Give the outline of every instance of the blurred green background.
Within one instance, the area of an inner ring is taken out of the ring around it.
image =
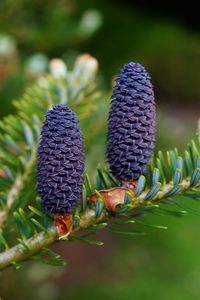
[[[86,141],[87,167],[91,175],[98,162],[104,162],[106,121],[113,78],[124,64],[130,61],[138,61],[144,65],[151,75],[155,90],[157,106],[157,149],[168,149],[178,146],[181,152],[195,132],[200,110],[200,29],[178,12],[173,14],[167,9],[149,5],[148,1],[62,0],[27,1],[23,0],[0,0],[0,117],[15,111],[11,104],[13,98],[18,99],[26,86],[31,84],[42,74],[47,71],[49,58],[60,57],[71,67],[77,54],[87,52],[96,57],[100,65],[98,84],[104,95],[98,104],[98,109],[90,119],[82,123]],[[198,235],[200,220],[198,216],[188,214],[185,218],[160,217],[156,216],[148,221],[170,227],[167,231],[155,229],[147,230],[147,235],[133,238],[121,237],[101,232],[97,238],[104,241],[105,245],[101,247],[84,245],[80,243],[62,243],[53,247],[67,260],[68,264],[65,268],[52,267],[35,263],[25,263],[20,271],[10,269],[0,274],[0,298],[8,300],[19,299],[42,300],[89,299],[154,299],[195,300],[200,298],[200,272],[199,255],[200,239]]]

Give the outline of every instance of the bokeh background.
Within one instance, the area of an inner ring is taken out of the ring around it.
[[[157,107],[157,149],[169,149],[177,146],[182,152],[190,138],[195,135],[197,120],[200,115],[200,24],[191,14],[195,7],[191,4],[185,8],[177,9],[169,3],[164,7],[152,1],[104,0],[37,0],[33,1],[19,0],[0,0],[0,118],[14,111],[11,99],[18,99],[26,86],[33,84],[38,77],[47,71],[49,59],[56,57],[62,58],[70,68],[79,53],[90,53],[98,59],[100,67],[98,78],[98,84],[104,95],[98,104],[98,109],[90,119],[82,124],[87,142],[87,170],[92,175],[98,162],[104,162],[106,118],[113,79],[123,64],[132,61],[137,61],[145,65],[151,76],[155,88]],[[146,236],[129,238],[101,232],[97,238],[105,242],[103,247],[83,245],[81,242],[61,244],[52,247],[59,252],[68,263],[65,268],[52,267],[35,263],[26,263],[18,272],[10,269],[0,274],[0,298],[8,300],[14,299],[51,300],[106,299],[110,300],[147,299],[195,300],[200,298],[200,262],[199,257],[200,239],[199,235],[200,217],[193,214],[187,214],[185,218],[178,218],[154,216],[149,222],[168,226],[169,230],[147,229]]]

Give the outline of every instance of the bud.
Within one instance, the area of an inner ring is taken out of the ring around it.
[[[75,62],[74,72],[73,70],[74,75],[81,79],[82,81],[86,82],[93,78],[95,76],[98,69],[98,62],[95,58],[88,54],[83,54],[79,56],[78,57]]]
[[[33,55],[27,60],[27,61],[25,65],[25,70],[26,76],[30,78],[31,79],[35,79],[39,78],[42,74],[44,74],[47,69],[48,65],[48,57],[45,55],[41,53],[37,53]]]
[[[16,43],[15,39],[10,36],[6,35],[1,35],[0,33],[0,57],[9,58],[16,55],[17,50]]]
[[[197,133],[196,131],[197,135],[200,135],[200,117],[197,122]]]
[[[57,79],[59,79],[65,77],[66,77],[67,73],[67,67],[65,63],[61,59],[55,58],[56,59],[52,59],[49,64],[50,71],[53,77]]]
[[[88,37],[95,33],[101,26],[103,22],[103,19],[101,14],[99,11],[95,10],[91,9],[93,10],[88,10],[84,12],[81,19],[80,18],[80,23],[78,24],[78,28],[80,33],[82,37]]]

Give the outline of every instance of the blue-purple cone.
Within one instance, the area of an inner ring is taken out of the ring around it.
[[[116,81],[111,99],[111,105],[108,122],[107,147],[107,159],[109,163],[112,174],[120,181],[133,181],[138,179],[140,175],[144,173],[147,166],[153,153],[155,138],[155,105],[153,88],[148,74],[143,66],[138,63],[130,62],[123,67],[119,76]]]
[[[48,111],[45,121],[43,125],[38,153],[38,191],[41,197],[41,204],[50,215],[59,214],[71,214],[74,208],[76,207],[81,196],[82,190],[84,167],[84,160],[83,139],[78,120],[76,114],[66,105],[58,104]]]

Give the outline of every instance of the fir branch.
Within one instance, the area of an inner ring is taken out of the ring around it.
[[[35,169],[36,155],[42,122],[47,110],[53,105],[59,103],[69,103],[78,114],[80,119],[87,117],[92,113],[95,107],[94,102],[100,94],[95,91],[95,82],[94,77],[97,66],[96,60],[87,55],[78,59],[73,70],[63,75],[63,70],[60,63],[56,62],[56,78],[48,76],[39,80],[39,84],[27,91],[20,101],[14,101],[17,109],[17,114],[6,117],[0,124],[0,208],[0,226],[13,224],[12,228],[19,231],[19,244],[13,247],[6,239],[10,226],[5,226],[0,231],[0,246],[6,249],[0,255],[0,270],[13,264],[16,268],[20,262],[28,259],[41,258],[37,256],[43,251],[53,254],[48,248],[52,244],[60,241],[56,228],[44,213],[36,200],[36,195],[29,197],[29,193],[36,184]],[[86,240],[85,235],[78,235],[80,231],[87,229],[89,232],[103,228],[116,233],[132,235],[141,233],[116,230],[107,225],[107,221],[116,222],[115,218],[126,218],[124,224],[136,222],[137,218],[144,213],[152,213],[157,209],[168,215],[178,216],[182,215],[183,211],[172,211],[164,210],[161,206],[163,202],[171,203],[182,206],[181,201],[177,202],[174,196],[185,196],[195,200],[200,200],[200,137],[195,141],[191,141],[183,157],[179,156],[177,149],[169,151],[164,155],[160,150],[157,158],[152,160],[149,172],[139,178],[134,194],[125,194],[123,201],[118,206],[116,212],[111,214],[107,210],[100,191],[118,187],[118,183],[106,169],[99,167],[97,171],[96,185],[92,186],[89,176],[86,175],[82,200],[79,207],[75,210],[73,221],[74,228],[71,235],[67,238],[63,236],[63,240],[80,240],[88,243],[101,245],[102,242]],[[97,203],[89,203],[88,199],[95,193]],[[34,199],[34,207],[26,206]]]
[[[65,75],[61,70],[65,64],[59,60],[56,61],[56,65],[52,66],[52,76],[48,75],[39,79],[37,84],[33,88],[28,88],[24,95],[17,101],[13,101],[18,114],[5,117],[3,121],[0,121],[0,213],[0,228],[2,228],[9,214],[13,207],[21,206],[21,202],[22,192],[29,189],[27,182],[36,169],[36,156],[42,123],[47,110],[54,104],[68,102],[72,104],[81,119],[88,117],[95,109],[94,101],[99,97],[99,93],[95,89],[96,85],[95,78],[98,65],[96,59],[88,55],[80,55],[76,61],[72,71],[66,71]],[[36,181],[34,177],[34,187]],[[28,201],[24,198],[24,202]]]
[[[46,230],[39,233],[24,241],[25,245],[21,243],[0,254],[0,270],[10,265],[14,265],[31,257],[40,251],[45,247],[49,246],[54,243],[59,241],[55,226],[51,226]],[[146,200],[147,196],[153,189],[145,189],[145,191],[138,196],[135,195],[128,204],[123,206],[128,206],[131,210],[128,212],[136,213],[138,208],[148,207],[152,207],[155,202],[159,202],[159,200],[166,198],[168,193],[173,190],[173,182],[164,184],[156,194],[156,195],[151,198],[151,200]],[[86,210],[75,216],[79,218],[79,224],[74,229],[72,233],[72,237],[76,233],[82,230],[90,229],[96,225],[102,222],[109,221],[114,216],[110,216],[104,207],[101,211],[97,217],[96,209],[95,207],[91,208],[87,206]],[[179,192],[175,195],[183,195],[186,191],[188,192],[197,188],[200,186],[200,181],[199,179],[195,186],[191,187],[191,178],[187,178],[181,181]],[[117,214],[117,216],[124,215],[123,210],[122,213]]]
[[[10,265],[15,265],[20,262],[23,261],[42,250],[43,248],[49,246],[57,241],[58,241],[58,237],[55,225],[53,225],[46,230],[47,231],[42,231],[24,242],[19,244],[0,254],[0,269],[4,269],[6,267]],[[89,228],[102,221],[106,218],[107,214],[104,210],[98,218],[96,218],[94,209],[87,209],[80,217],[80,225],[73,230],[72,235],[81,229],[85,229]]]
[[[0,259],[0,268],[2,269],[10,265],[14,265],[23,260],[25,260],[32,255],[36,253],[46,246],[48,246],[54,242],[56,238],[56,228],[53,226],[46,231],[47,232],[43,231],[26,241],[25,245],[21,244],[21,243],[14,247],[13,247],[6,251],[1,254]]]
[[[27,162],[25,171],[23,175],[19,173],[16,176],[16,178],[12,187],[8,192],[7,196],[7,200],[4,207],[2,211],[0,211],[0,228],[1,228],[6,220],[7,220],[9,212],[12,208],[15,202],[19,197],[21,192],[22,191],[33,168],[35,163],[35,150],[37,149],[34,149],[32,158]]]

